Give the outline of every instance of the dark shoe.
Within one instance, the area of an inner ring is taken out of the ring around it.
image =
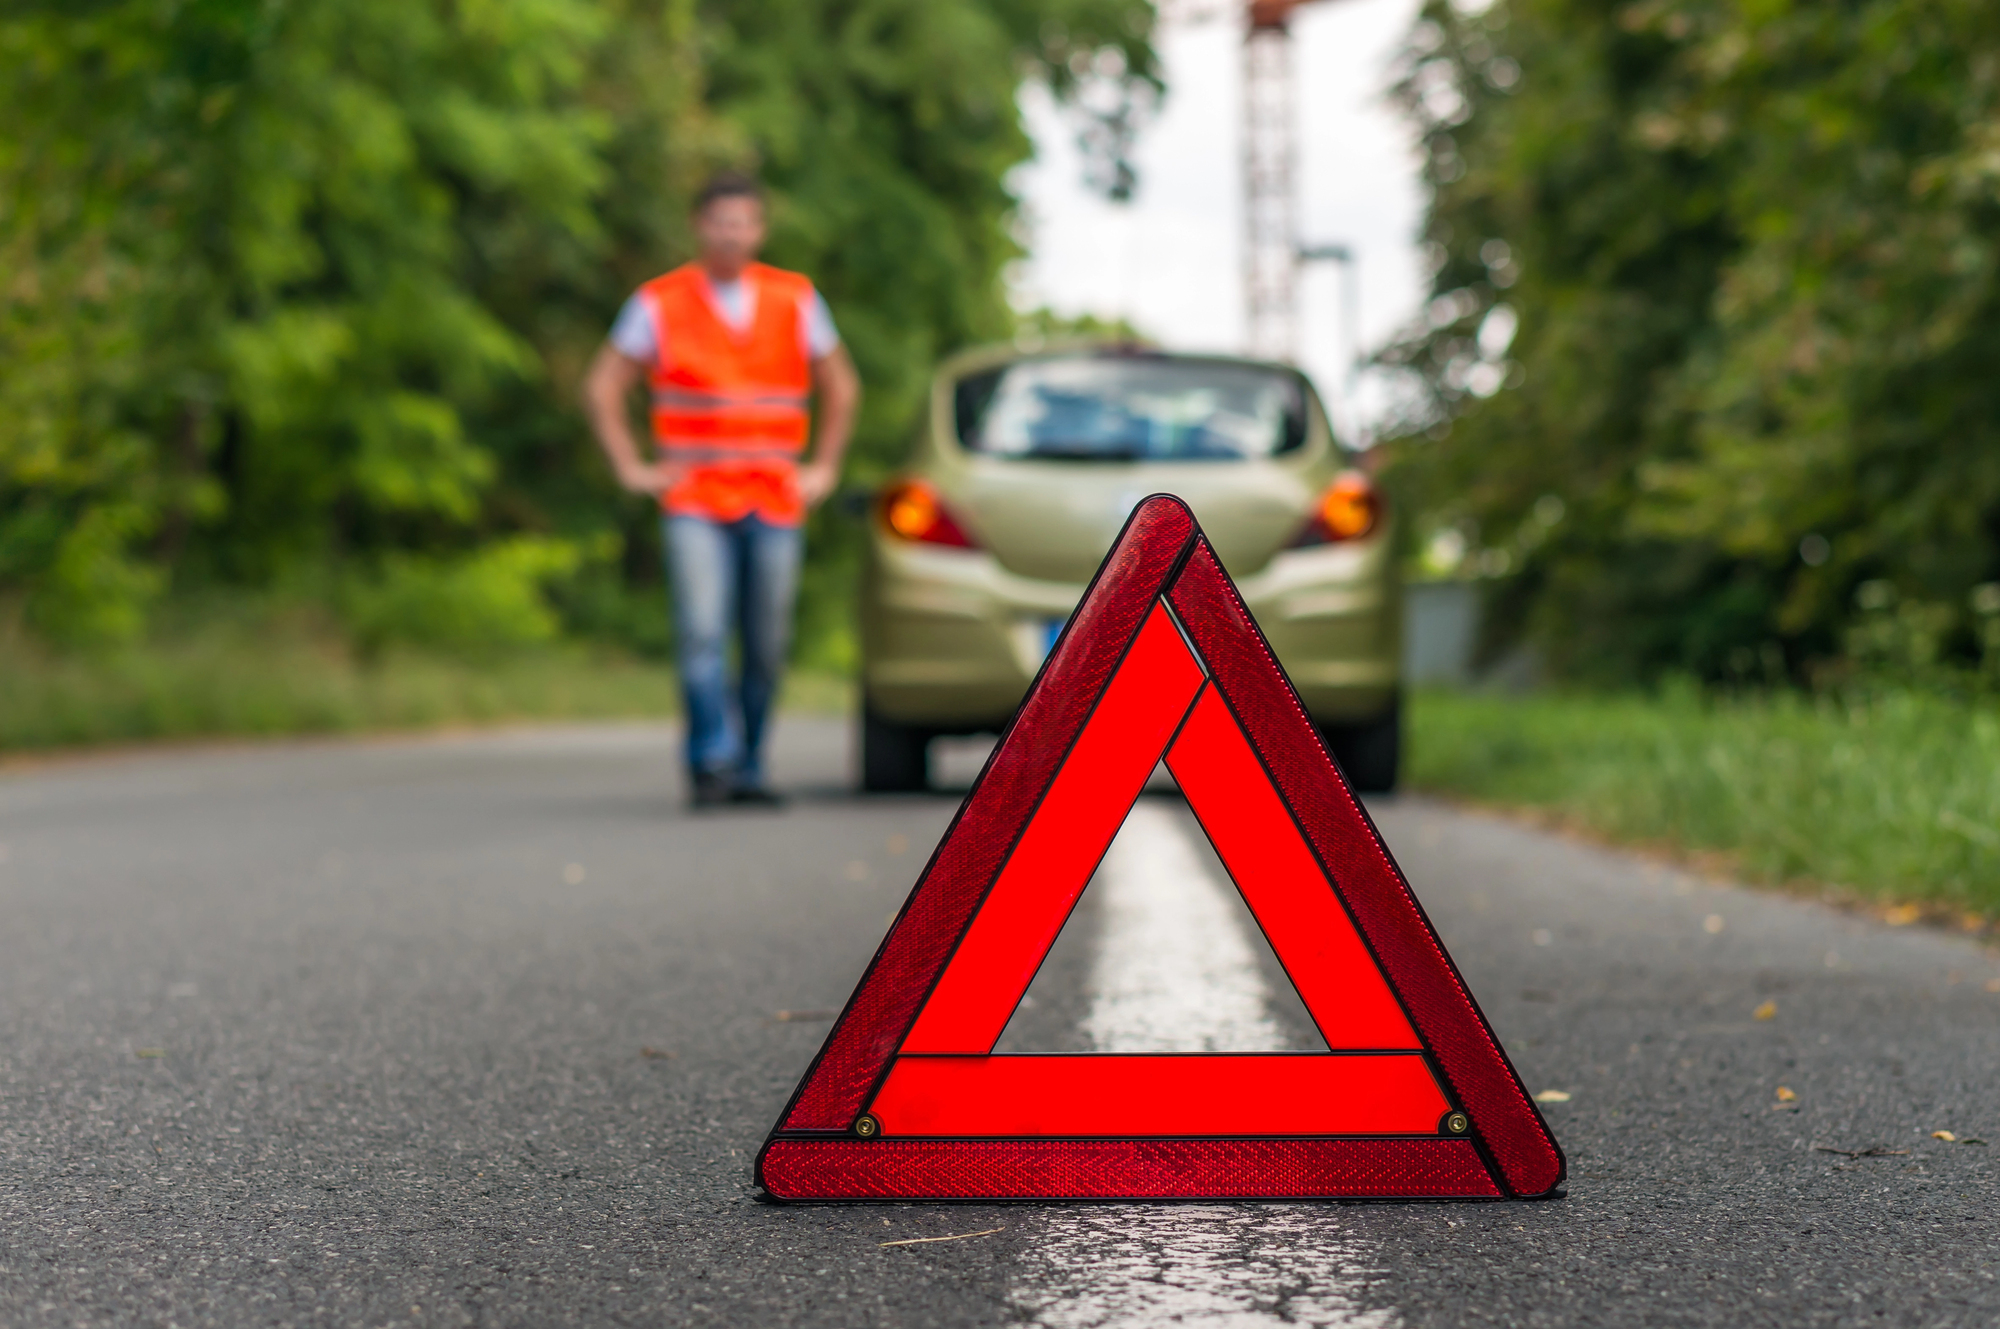
[[[784,806],[785,800],[783,796],[763,785],[739,785],[731,790],[729,797],[731,803],[742,806],[750,806],[770,808],[779,808]]]
[[[733,786],[729,776],[720,772],[697,772],[693,777],[691,804],[696,809],[714,808],[726,805],[732,800]]]

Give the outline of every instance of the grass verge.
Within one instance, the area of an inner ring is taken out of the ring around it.
[[[1846,699],[1792,695],[1718,699],[1684,689],[1653,697],[1556,694],[1515,697],[1429,692],[1412,699],[1408,777],[1411,787],[1541,813],[1606,840],[1659,847],[1684,856],[1721,858],[1733,873],[1749,880],[1831,886],[1841,895],[1910,904],[1969,926],[2000,919],[2000,707],[1915,693]]]
[[[210,635],[102,656],[56,656],[17,642],[0,642],[0,752],[187,737],[300,734],[410,729],[522,719],[660,718],[678,713],[677,681],[669,665],[571,646],[522,651],[483,661],[411,652],[394,652],[361,664],[342,644],[312,635],[280,631],[258,642]],[[851,688],[845,680],[815,673],[796,673],[786,681],[785,710],[835,714],[848,708]]]

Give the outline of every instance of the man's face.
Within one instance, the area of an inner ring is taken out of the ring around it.
[[[694,223],[704,265],[724,275],[734,275],[755,257],[764,239],[766,228],[763,207],[757,199],[739,196],[726,196],[713,200],[696,214]]]

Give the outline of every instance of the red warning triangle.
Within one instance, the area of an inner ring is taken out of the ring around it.
[[[1289,682],[1184,504],[1158,495],[1138,506],[758,1157],[757,1180],[775,1199],[1496,1198],[1549,1196],[1564,1180],[1564,1157],[1385,846],[1326,752]],[[1148,778],[1163,758],[1292,980],[1329,1052],[994,1054],[995,1043]]]

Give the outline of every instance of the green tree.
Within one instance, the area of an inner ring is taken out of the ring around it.
[[[1438,266],[1428,320],[1387,358],[1416,372],[1425,394],[1399,455],[1438,520],[1472,531],[1493,566],[1512,563],[1509,623],[1538,633],[1569,669],[1626,677],[1676,667],[1714,676],[1792,672],[1839,655],[1855,638],[1858,587],[1886,588],[1933,611],[1920,616],[1940,650],[1972,651],[1979,587],[2000,576],[2000,488],[1993,375],[2000,252],[1993,146],[2000,142],[1999,11],[1963,0],[1740,4],[1714,0],[1502,0],[1478,15],[1429,4],[1411,40],[1399,93],[1422,129],[1434,202],[1426,231]]]
[[[604,17],[585,4],[495,0],[475,5],[378,0],[286,4],[236,0],[161,5],[133,0],[74,14],[40,4],[0,25],[9,71],[0,120],[9,125],[0,234],[19,264],[5,324],[6,392],[27,395],[29,410],[6,432],[4,574],[30,584],[36,621],[69,636],[132,630],[136,595],[174,559],[194,555],[219,575],[262,581],[358,545],[474,520],[495,468],[466,421],[502,384],[537,372],[534,347],[481,290],[484,271],[512,245],[563,250],[593,241],[608,122],[576,96]],[[15,370],[23,344],[34,368]]]
[[[759,168],[773,185],[773,260],[811,272],[827,291],[871,389],[858,455],[864,479],[886,467],[916,411],[927,366],[942,351],[1010,328],[998,276],[1015,252],[1005,174],[1029,154],[1013,98],[1022,77],[1044,77],[1064,93],[1094,69],[1138,85],[1154,78],[1144,0],[963,0],[698,4],[693,0],[110,0],[79,7],[27,0],[0,18],[0,585],[48,636],[83,641],[138,633],[148,599],[171,585],[341,587],[372,638],[393,632],[393,607],[426,604],[423,583],[482,586],[487,607],[528,603],[495,579],[567,575],[570,626],[632,635],[662,615],[628,606],[632,585],[658,577],[652,514],[616,495],[589,448],[573,398],[582,367],[629,289],[687,256],[686,201],[702,173],[725,162]],[[821,520],[821,619],[838,612],[844,536],[837,513]]]

